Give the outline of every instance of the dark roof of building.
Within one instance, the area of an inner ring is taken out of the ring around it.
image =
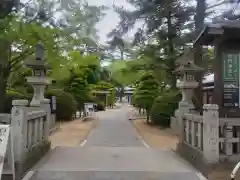
[[[225,30],[230,29],[235,29],[240,30],[240,21],[238,20],[217,20],[219,21],[215,21],[210,24],[206,25],[197,38],[194,43],[194,44],[209,45],[213,44],[215,37],[223,35],[225,35]],[[232,34],[230,35],[236,36],[236,34]],[[240,36],[239,37],[240,39]]]

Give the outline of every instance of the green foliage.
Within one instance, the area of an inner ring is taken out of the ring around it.
[[[214,55],[214,49],[212,48],[207,48],[202,50],[204,51],[202,59],[203,63],[202,63],[204,68],[206,72],[206,74],[209,73],[213,73],[213,69]]]
[[[93,101],[93,97],[88,84],[86,80],[82,78],[75,78],[71,84],[70,92],[75,98],[77,102],[78,106],[77,105],[78,110],[83,110],[84,108],[84,103],[91,102]]]
[[[57,120],[63,121],[67,121],[72,119],[72,115],[76,112],[77,108],[77,103],[73,96],[70,94],[60,89],[49,89],[48,91],[47,89],[46,96],[47,98],[51,98],[51,96],[56,96],[56,105],[57,109],[56,110],[56,114]]]
[[[149,122],[149,114],[155,99],[157,97],[158,93],[158,83],[154,76],[150,73],[146,73],[145,75],[141,77],[140,82],[137,86],[134,93],[133,100],[135,105],[139,108],[146,109],[147,113],[147,119]]]
[[[155,124],[161,125],[162,126],[169,127],[170,123],[170,118],[174,115],[174,111],[176,110],[178,106],[178,102],[180,101],[181,95],[179,92],[173,91],[169,91],[171,92],[166,92],[164,93],[156,99],[152,107],[151,112],[151,121]]]
[[[95,95],[96,103],[99,104],[99,107],[106,106],[113,106],[115,104],[116,100],[116,92],[115,87],[111,84],[107,82],[103,81],[101,81],[96,84],[91,87],[93,88],[91,88]],[[105,95],[106,94],[98,94],[97,91],[106,91],[109,93]],[[105,104],[105,97],[107,100],[107,104]]]
[[[132,60],[128,61],[115,61],[112,63],[107,67],[108,69],[111,73],[111,77],[115,84],[119,86],[126,86],[131,85],[134,83],[144,74],[145,70],[139,71],[133,68],[136,64],[140,63],[143,61],[135,60]]]
[[[99,61],[100,58],[95,56],[101,49],[98,44],[97,39],[97,31],[95,27],[96,23],[98,23],[104,15],[103,11],[106,7],[100,7],[88,5],[87,3],[77,0],[71,0],[70,6],[60,7],[59,1],[51,1],[45,0],[30,2],[21,2],[21,7],[11,11],[16,4],[15,0],[8,3],[13,3],[6,6],[0,6],[1,15],[0,26],[0,62],[2,65],[0,68],[1,73],[0,82],[1,100],[5,102],[6,92],[6,87],[16,88],[20,89],[24,94],[29,92],[30,88],[24,92],[24,86],[27,85],[24,78],[25,76],[18,77],[17,75],[22,72],[22,64],[27,60],[34,58],[35,46],[38,41],[40,41],[44,44],[45,54],[45,59],[52,69],[48,74],[59,82],[56,83],[62,87],[63,83],[58,81],[67,79],[70,75],[69,69],[76,66],[76,61],[80,59],[76,55],[79,51],[84,52],[91,53],[92,59],[95,58],[95,61]],[[90,76],[97,73],[92,71],[92,68],[90,68],[89,75],[89,79],[93,84],[98,77]],[[61,10],[61,16],[55,20],[54,16]],[[4,102],[0,106],[0,112],[4,111]],[[89,56],[86,57],[84,62],[94,62],[89,60]],[[71,52],[74,50],[75,55]],[[18,13],[19,9],[22,13]],[[8,11],[5,11],[7,7]]]
[[[12,103],[13,100],[23,99],[27,99],[25,98],[27,97],[13,89],[11,90],[7,90],[7,96],[5,104],[5,108],[4,112],[7,113],[11,113]]]
[[[99,111],[104,111],[105,109],[105,103],[100,101],[95,102],[97,103],[96,110]]]
[[[107,106],[108,106],[112,107],[116,102],[116,92],[115,88],[110,88],[109,90],[109,94],[107,94]]]
[[[107,91],[111,89],[112,87],[113,89],[113,85],[110,84],[110,83],[103,81],[99,81],[98,83],[92,86],[93,91],[99,91],[97,90],[102,91]]]
[[[64,58],[66,62],[61,65],[63,66],[53,66],[52,70],[51,77],[57,80],[58,81],[66,81],[72,77],[70,76],[78,76],[85,77],[90,81],[87,83],[94,83],[99,80],[100,65],[100,61],[98,57],[94,55],[90,55],[82,56],[79,52],[75,51],[70,51],[67,58]]]
[[[14,71],[11,73],[9,78],[8,79],[8,89],[16,89],[18,93],[19,92],[25,96],[30,96],[28,95],[33,94],[33,87],[28,83],[27,82],[26,78],[28,77],[26,76],[31,76],[32,74],[31,70],[29,68],[23,67],[19,69],[15,71]]]

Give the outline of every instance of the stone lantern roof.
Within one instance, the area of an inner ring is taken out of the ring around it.
[[[48,69],[51,67],[45,63],[44,58],[44,48],[41,42],[39,42],[36,46],[36,54],[34,58],[33,56],[27,61],[26,61],[25,65],[30,68],[35,69]]]
[[[204,69],[196,65],[195,64],[193,61],[194,55],[193,51],[191,49],[186,51],[185,52],[176,62],[176,63],[178,66],[174,71],[174,73],[179,74],[183,74],[187,72],[194,73],[203,71]]]
[[[191,61],[186,64],[182,64],[177,68],[176,68],[174,72],[177,74],[183,74],[187,72],[189,72],[194,73],[203,71],[203,68],[200,67],[196,65]]]
[[[45,63],[45,61],[41,60],[36,60],[36,57],[32,57],[32,58],[29,59],[31,60],[26,61],[25,65],[30,68],[37,69],[50,69],[50,66]]]

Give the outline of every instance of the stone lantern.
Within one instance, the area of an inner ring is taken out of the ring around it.
[[[34,90],[34,94],[32,100],[30,104],[32,106],[39,106],[42,104],[50,103],[49,102],[50,100],[44,98],[45,87],[51,83],[49,79],[46,77],[46,73],[47,67],[45,64],[44,57],[44,48],[42,44],[42,43],[39,42],[36,46],[36,55],[35,59],[31,59],[30,61],[26,63],[26,66],[32,69],[32,76],[28,77],[27,78],[27,82],[32,85]]]
[[[181,91],[182,95],[182,99],[180,103],[187,104],[188,104],[189,109],[195,109],[195,108],[192,101],[193,93],[194,89],[198,87],[199,83],[194,78],[195,73],[197,73],[203,71],[204,69],[194,64],[195,63],[191,60],[193,56],[193,52],[191,51],[186,53],[176,62],[180,65],[175,69],[174,73],[176,73],[179,77],[179,81],[177,82],[177,86]]]

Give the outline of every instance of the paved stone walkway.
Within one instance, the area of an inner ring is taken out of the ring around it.
[[[129,121],[127,121],[129,113],[131,113],[130,108],[126,105],[119,109],[109,109],[107,113],[105,112],[99,112],[98,115],[100,120],[96,123],[96,128],[93,129],[90,133],[87,140],[87,143],[85,147],[96,146],[118,147],[143,147],[143,145],[141,141],[138,137],[137,131],[135,129]]]
[[[127,117],[130,111],[129,106],[124,106],[121,108],[98,113],[99,119],[95,127],[89,135],[86,143],[84,147],[57,147],[40,161],[29,174],[33,174],[30,180],[201,180],[196,174],[196,171],[172,151],[161,150],[146,148],[143,144],[132,124],[128,121]]]

